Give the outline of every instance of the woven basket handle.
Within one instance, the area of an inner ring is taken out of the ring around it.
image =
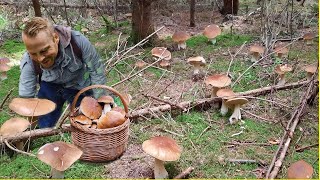
[[[120,93],[114,89],[105,85],[93,85],[86,87],[82,89],[78,92],[74,98],[73,103],[72,101],[70,112],[70,116],[73,116],[75,112],[74,111],[76,103],[80,95],[86,91],[94,88],[101,88],[106,89],[113,92],[114,93],[118,96],[120,97],[121,101],[124,106],[124,109],[127,114],[128,112],[128,106],[126,102],[121,94],[122,93]]]

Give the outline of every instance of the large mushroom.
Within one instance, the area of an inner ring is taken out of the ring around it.
[[[37,118],[40,116],[45,115],[55,110],[56,106],[57,105],[53,102],[47,99],[31,98],[15,98],[10,102],[9,107],[10,109],[20,115],[28,117],[28,119],[31,123],[31,128],[33,129],[37,123]]]
[[[7,64],[0,64],[0,80],[4,80],[7,79],[7,71],[11,70],[10,69],[10,65],[9,67]]]
[[[170,51],[169,51],[164,47],[154,47],[151,51],[153,58],[154,56],[157,60],[157,58],[161,58],[165,60],[169,60],[171,59],[171,55]]]
[[[197,57],[192,57],[188,58],[187,62],[188,60],[188,64],[189,62],[194,68],[193,75],[199,74],[200,73],[200,69],[206,65],[206,63],[205,59],[201,56],[195,56]]]
[[[303,39],[306,43],[308,45],[312,45],[313,39],[315,38],[315,34],[311,32],[307,32],[309,33],[304,34]]]
[[[264,51],[264,47],[256,44],[254,45],[252,45],[249,50],[249,51],[252,56],[251,58],[251,62],[257,62],[259,59],[261,55],[261,53],[262,55]]]
[[[161,179],[168,178],[168,173],[165,168],[164,165],[164,161],[175,161],[179,159],[181,154],[182,149],[178,146],[174,139],[173,139],[169,137],[161,136],[157,136],[143,142],[142,147],[145,152],[155,158],[154,169],[154,178],[157,179]]]
[[[216,37],[221,34],[221,30],[219,26],[215,24],[211,24],[213,25],[208,25],[204,30],[203,35],[207,37],[210,42],[214,45],[216,42]]]
[[[116,127],[124,123],[126,120],[125,114],[122,113],[118,111],[111,110],[104,115],[102,115],[99,119],[98,123],[97,124],[97,128],[99,129],[103,129]]]
[[[315,72],[316,74],[317,68],[317,66],[313,65],[309,65],[305,67],[304,68],[304,69],[307,73],[307,80],[311,80],[312,77]]]
[[[226,115],[228,111],[228,107],[226,106],[225,101],[233,97],[234,95],[235,97],[235,94],[231,89],[227,88],[223,89],[219,89],[216,93],[217,97],[218,97],[222,98],[222,102],[220,110],[221,115],[225,116]]]
[[[58,142],[48,143],[38,149],[37,158],[41,161],[47,164],[51,167],[51,178],[54,179],[60,179],[64,178],[64,171],[68,169],[74,162],[80,158],[83,152],[78,148],[75,145],[66,143],[61,141],[56,141]]]
[[[74,116],[74,121],[86,127],[90,127],[92,124],[92,120],[86,116],[81,114],[82,115],[79,115],[75,117]]]
[[[92,97],[88,96],[87,96],[83,98],[80,104],[80,112],[86,116],[91,119],[97,119],[101,116],[102,112],[102,108],[98,102],[97,100]]]
[[[221,88],[229,86],[231,84],[231,80],[227,75],[221,74],[213,74],[215,75],[208,76],[205,80],[205,84],[208,86],[212,86],[212,92],[211,96],[214,97],[216,97],[216,92]]]
[[[279,80],[277,85],[284,85],[286,81],[285,78],[285,74],[288,72],[292,71],[292,66],[287,64],[283,64],[285,65],[278,65],[275,67],[275,71],[279,76]]]
[[[288,169],[287,174],[287,178],[290,179],[311,179],[313,174],[313,167],[309,164],[303,160],[299,160],[291,165],[290,166]]]
[[[186,42],[190,37],[190,36],[187,32],[183,31],[178,31],[174,33],[172,37],[172,40],[178,44],[178,50],[182,49],[186,49],[187,45],[186,46]]]
[[[234,107],[232,108],[234,109],[232,114],[229,119],[230,124],[232,124],[237,121],[241,119],[241,110],[240,112],[241,105],[245,104],[249,101],[246,98],[242,97],[237,97],[235,98],[229,99],[225,102],[226,106],[230,107]]]

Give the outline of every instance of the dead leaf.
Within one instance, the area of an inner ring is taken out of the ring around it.
[[[280,143],[280,140],[279,139],[271,138],[267,140],[269,141],[268,142],[271,144],[275,145]]]

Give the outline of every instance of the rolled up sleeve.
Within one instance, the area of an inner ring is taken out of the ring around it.
[[[29,57],[28,57],[27,53],[25,53],[20,63],[20,68],[21,72],[19,82],[19,96],[22,97],[35,97],[36,93],[36,91],[37,79],[34,71],[33,64],[27,62]]]

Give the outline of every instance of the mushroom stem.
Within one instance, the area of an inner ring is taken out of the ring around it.
[[[251,60],[251,62],[257,62],[260,56],[258,52],[254,52],[252,55]]]
[[[194,67],[194,71],[193,74],[195,75],[200,73],[200,66],[195,65]]]
[[[229,119],[230,124],[232,124],[240,119],[241,119],[240,104],[239,106],[238,104],[234,106],[234,110],[232,114]]]
[[[59,171],[53,168],[51,168],[51,179],[63,179],[64,177],[64,171]]]
[[[225,101],[223,98],[222,101],[220,112],[222,116],[225,116],[226,115],[228,111],[228,107],[226,106]]]
[[[108,102],[107,104],[104,104],[103,113],[104,114],[105,114],[110,111],[111,111],[111,106]]]
[[[285,74],[281,74],[280,76],[279,74],[279,81],[277,85],[284,85],[286,81],[285,78]]]
[[[181,49],[186,49],[186,42],[181,42],[183,43],[178,43],[178,47],[179,51]]]
[[[216,42],[216,38],[212,38],[214,39],[209,39],[209,40],[213,46]]]
[[[157,179],[163,179],[168,178],[168,173],[165,168],[164,166],[164,162],[163,161],[156,158],[155,159],[154,174],[154,178]]]
[[[307,40],[306,41],[307,46],[308,45],[312,45],[313,39],[309,39]]]
[[[3,80],[7,79],[7,75],[6,71],[5,71],[1,73],[0,80]]]
[[[312,78],[313,73],[307,72],[307,79],[309,82]]]

